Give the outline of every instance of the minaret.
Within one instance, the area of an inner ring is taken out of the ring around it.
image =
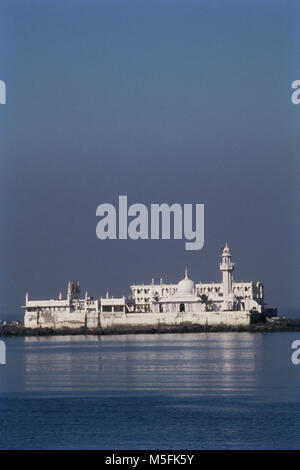
[[[67,295],[67,301],[70,302],[71,300],[72,293],[71,292],[71,282],[70,280],[68,284]]]
[[[232,293],[232,273],[234,269],[234,264],[231,260],[231,255],[227,242],[223,250],[222,257],[222,261],[220,264],[220,269],[222,272],[223,294],[224,300],[226,300],[227,299],[229,294]]]

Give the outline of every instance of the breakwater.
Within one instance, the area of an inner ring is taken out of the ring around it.
[[[68,335],[111,335],[134,334],[154,334],[181,333],[234,332],[270,333],[271,332],[300,332],[300,319],[284,319],[273,321],[264,321],[246,325],[197,325],[186,323],[187,324],[173,325],[141,326],[114,326],[110,328],[100,329],[102,328],[90,329],[84,327],[75,329],[69,328],[27,328],[22,325],[11,325],[9,324],[0,326],[0,336],[4,337],[13,336],[53,336],[57,335],[61,336]]]

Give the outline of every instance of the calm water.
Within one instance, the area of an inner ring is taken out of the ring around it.
[[[97,449],[207,449],[254,448],[277,449],[300,448],[300,367],[291,363],[291,342],[300,338],[300,333],[249,334],[245,333],[203,333],[199,334],[137,335],[94,337],[11,338],[5,340],[7,351],[7,365],[0,367],[0,448],[35,449]]]

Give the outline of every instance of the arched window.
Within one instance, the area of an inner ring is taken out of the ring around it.
[[[185,305],[184,304],[180,304],[180,312],[185,312]]]

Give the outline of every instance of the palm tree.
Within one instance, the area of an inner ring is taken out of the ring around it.
[[[207,312],[207,307],[212,304],[212,300],[209,299],[207,295],[203,294],[200,295],[201,303],[204,304],[205,304],[205,309]]]

